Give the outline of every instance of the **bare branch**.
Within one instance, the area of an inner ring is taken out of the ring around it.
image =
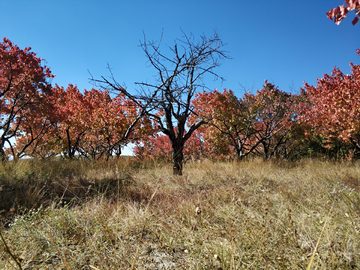
[[[110,68],[110,79],[103,77],[99,80],[91,79],[92,82],[98,84],[103,88],[122,93],[136,104],[142,109],[142,113],[147,115],[157,122],[160,130],[169,137],[173,147],[173,151],[174,174],[181,174],[182,170],[183,154],[183,149],[185,142],[189,139],[193,132],[206,122],[206,119],[201,120],[197,123],[191,126],[187,133],[185,130],[187,118],[194,112],[191,106],[191,102],[198,88],[206,88],[202,78],[206,75],[211,75],[219,79],[224,80],[224,78],[215,73],[214,69],[220,65],[222,60],[230,57],[222,50],[223,44],[216,31],[210,39],[202,35],[197,43],[193,34],[187,35],[183,32],[183,39],[176,39],[172,47],[168,47],[171,55],[166,55],[160,51],[163,35],[163,31],[159,41],[148,41],[145,34],[143,40],[140,44],[150,65],[156,72],[157,82],[136,82],[141,91],[137,91],[137,95],[133,95],[127,90],[116,82]],[[160,117],[156,112],[161,111],[165,117]]]

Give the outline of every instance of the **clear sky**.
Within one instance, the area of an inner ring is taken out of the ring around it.
[[[338,27],[326,17],[326,11],[343,3],[343,0],[260,0],[256,1],[234,0],[179,0],[175,1],[171,0],[71,0],[52,1],[38,0],[0,0],[0,38],[6,37],[22,48],[30,46],[47,64],[55,75],[53,82],[65,87],[70,83],[77,85],[81,89],[91,89],[88,70],[97,78],[108,75],[107,64],[109,63],[118,82],[126,84],[128,90],[136,90],[135,82],[151,80],[156,73],[146,63],[145,55],[139,45],[144,32],[149,40],[159,40],[163,28],[164,33],[163,44],[172,45],[174,40],[182,36],[181,28],[185,33],[192,33],[197,36],[203,33],[210,38],[215,29],[226,45],[224,48],[232,58],[223,62],[221,67],[216,70],[218,74],[226,78],[225,82],[209,80],[205,84],[211,89],[231,89],[241,97],[244,88],[255,90],[261,88],[265,78],[283,90],[297,93],[305,81],[313,85],[325,73],[330,73],[335,65],[346,73],[350,72],[349,61],[360,65],[360,58],[356,53],[356,49],[360,48],[360,24],[352,25],[353,11]]]

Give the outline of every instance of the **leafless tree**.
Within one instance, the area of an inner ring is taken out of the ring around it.
[[[206,88],[203,79],[205,75],[212,75],[215,79],[225,80],[214,72],[214,69],[220,65],[222,59],[229,58],[226,53],[222,50],[223,44],[219,36],[215,32],[211,39],[201,35],[199,41],[196,41],[193,34],[188,35],[184,34],[183,38],[175,40],[173,47],[168,47],[170,56],[163,54],[160,50],[161,40],[158,42],[148,41],[144,34],[144,40],[140,43],[150,66],[154,68],[156,72],[156,82],[152,83],[146,82],[138,82],[136,83],[140,88],[135,96],[124,88],[114,79],[113,75],[109,78],[102,77],[102,80],[92,80],[105,88],[122,92],[129,98],[144,109],[149,116],[156,122],[160,131],[169,137],[172,145],[173,155],[172,153],[173,171],[173,175],[182,175],[184,157],[183,153],[184,145],[196,129],[205,124],[204,120],[200,119],[186,130],[186,123],[188,118],[193,112],[191,101],[199,88]]]

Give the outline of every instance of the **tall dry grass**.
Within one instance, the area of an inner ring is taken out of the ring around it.
[[[11,203],[16,211],[3,219],[2,235],[5,241],[0,241],[0,269],[42,269],[305,269],[311,264],[310,269],[360,269],[360,204],[359,200],[360,176],[360,165],[356,163],[335,163],[310,160],[295,163],[283,162],[264,162],[260,160],[245,161],[240,163],[217,163],[207,162],[186,164],[184,176],[173,176],[171,165],[149,164],[122,160],[109,163],[65,162],[56,161],[44,163],[28,161],[2,169],[0,184],[15,187],[17,199]]]

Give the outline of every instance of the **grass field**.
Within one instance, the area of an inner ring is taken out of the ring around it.
[[[0,269],[307,269],[360,269],[360,163],[337,163],[308,160],[295,163],[255,160],[238,163],[186,163],[183,176],[173,176],[171,165],[122,160],[105,163],[90,163],[83,161],[68,162],[64,161],[40,162],[25,160],[17,164],[11,163],[2,166],[0,176],[0,210],[2,208],[0,250]]]

